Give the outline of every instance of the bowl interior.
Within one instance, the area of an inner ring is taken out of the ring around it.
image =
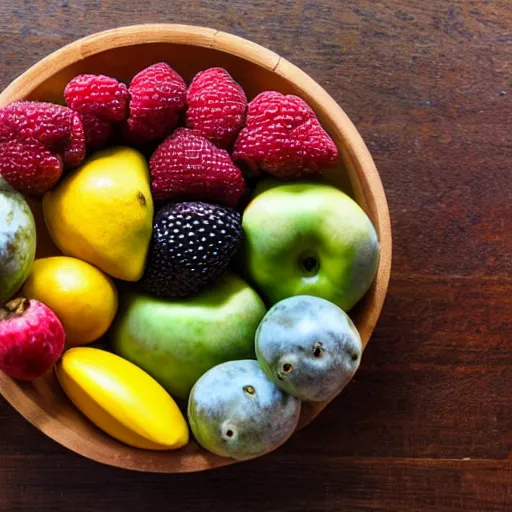
[[[295,90],[292,83],[287,84],[273,71],[237,56],[212,48],[176,43],[164,43],[151,42],[143,44],[134,44],[129,47],[129,53],[126,46],[106,49],[67,66],[35,88],[30,94],[30,99],[58,102],[63,103],[62,93],[66,84],[77,74],[85,72],[105,74],[116,77],[126,83],[137,73],[146,67],[159,61],[168,62],[189,83],[197,72],[210,67],[221,66],[226,68],[243,86],[249,99],[264,90],[280,88],[284,92],[291,93]]]
[[[376,227],[381,243],[381,261],[377,279],[369,292],[351,313],[366,346],[381,309],[388,283],[391,248],[388,211],[381,183],[370,156],[353,125],[325,91],[306,75],[274,53],[239,38],[207,29],[169,26],[123,28],[73,43],[37,64],[9,86],[0,97],[0,105],[19,99],[25,99],[63,103],[63,89],[70,79],[81,73],[106,74],[127,82],[139,71],[148,65],[161,61],[167,62],[179,72],[188,83],[198,71],[215,66],[225,67],[244,88],[249,99],[265,90],[276,90],[286,94],[297,94],[308,101],[342,152],[343,164],[329,172],[325,179],[351,194],[366,211]],[[144,471],[174,472],[202,470],[234,462],[206,452],[192,442],[184,449],[168,452],[154,452],[128,447],[104,434],[71,405],[51,372],[32,383],[21,383],[10,379],[0,372],[0,391],[15,408],[37,427],[60,443],[85,456],[107,464]],[[40,199],[29,199],[38,227],[38,258],[58,253],[45,228]],[[304,404],[300,427],[310,422],[328,403]]]

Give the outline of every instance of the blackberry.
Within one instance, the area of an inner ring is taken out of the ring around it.
[[[192,295],[211,283],[224,272],[231,259],[240,246],[242,237],[241,215],[233,209],[203,202],[184,202],[168,204],[160,209],[155,218],[153,233],[144,275],[140,283],[143,290],[161,297],[183,297]]]

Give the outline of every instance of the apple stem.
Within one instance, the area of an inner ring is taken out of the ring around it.
[[[315,275],[319,272],[320,264],[318,260],[315,256],[309,254],[305,254],[301,259],[301,263],[303,270],[307,272],[308,274]]]
[[[3,307],[0,307],[0,320],[4,320],[10,318],[14,316],[20,316],[26,311],[30,304],[28,299],[24,297],[18,297],[7,302]]]

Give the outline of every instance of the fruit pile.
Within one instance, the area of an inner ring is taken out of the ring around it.
[[[20,100],[0,109],[0,369],[14,379],[32,380],[54,370],[63,389],[79,410],[109,435],[134,447],[157,450],[177,449],[189,443],[189,428],[202,447],[222,456],[243,459],[256,457],[281,445],[296,428],[302,401],[324,401],[339,393],[358,369],[362,352],[361,339],[347,312],[365,295],[375,277],[379,255],[378,237],[368,217],[348,195],[321,180],[323,171],[339,162],[338,150],[310,107],[298,97],[267,90],[248,102],[244,89],[224,69],[214,68],[199,72],[189,85],[166,63],[157,63],[139,72],[128,86],[111,77],[90,74],[74,77],[64,89],[65,106]],[[42,204],[47,233],[39,226],[38,236],[52,237],[55,252],[36,259],[36,226],[29,204]]]

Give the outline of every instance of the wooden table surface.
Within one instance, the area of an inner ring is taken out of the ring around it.
[[[512,491],[512,6],[509,0],[228,0],[2,0],[0,7],[0,89],[46,54],[77,38],[107,28],[145,22],[173,22],[206,25],[241,35],[269,47],[304,69],[323,85],[348,113],[364,137],[380,171],[390,205],[394,234],[394,265],[388,298],[380,321],[355,379],[315,422],[274,453],[262,459],[206,473],[177,476],[142,474],[104,467],[69,452],[40,433],[0,399],[0,510],[5,512],[174,510],[253,511],[512,511]]]

